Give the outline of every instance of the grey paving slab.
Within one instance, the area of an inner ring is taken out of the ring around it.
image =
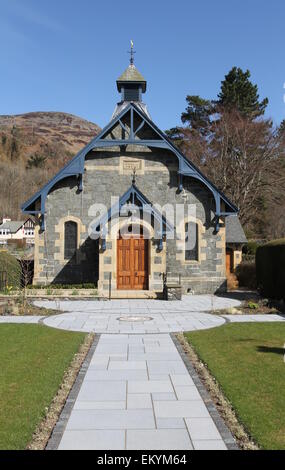
[[[145,370],[146,368],[146,361],[138,361],[130,360],[130,359],[127,361],[114,361],[110,360],[109,366],[108,369],[111,370]]]
[[[97,370],[88,370],[86,376],[86,380],[91,381],[103,380],[106,381],[120,381],[125,380],[132,381],[136,380],[137,381],[144,381],[148,379],[147,370],[103,370],[105,371]]]
[[[168,401],[154,401],[154,412],[157,417],[166,418],[180,417],[183,418],[192,417],[201,418],[210,417],[209,413],[204,403],[201,398],[201,400],[190,401],[186,400]]]
[[[174,393],[162,393],[156,392],[151,394],[152,396],[153,401],[162,401],[177,400],[177,395]]]
[[[190,376],[188,372],[187,373],[181,374],[170,374],[170,377],[174,387],[179,386],[189,386],[194,385],[193,379]]]
[[[257,314],[253,315],[223,315],[228,321],[233,323],[238,322],[280,322],[285,321],[285,315],[277,315],[271,314],[273,315],[263,314]]]
[[[195,385],[191,385],[193,386],[178,386],[174,387],[178,400],[201,400],[201,396],[198,391]]]
[[[127,402],[127,408],[130,409],[152,409],[152,403],[151,394],[134,394],[128,393]]]
[[[210,418],[185,418],[186,425],[192,440],[221,440],[220,434],[212,419]]]
[[[125,409],[126,405],[126,400],[122,401],[91,401],[93,400],[87,401],[83,401],[78,399],[75,404],[74,407],[75,410],[100,410],[109,409],[114,410],[121,409]]]
[[[152,410],[144,409],[134,409],[130,410],[124,409],[126,410],[73,410],[73,411],[67,424],[66,430],[109,429],[109,430],[116,429],[155,429],[155,422],[153,412]]]
[[[146,380],[144,381],[129,381],[128,384],[128,392],[131,393],[152,393],[156,392],[165,393],[169,393],[173,392],[173,388],[171,383],[170,380],[166,381],[158,381]]]
[[[166,353],[156,352],[150,353],[150,352],[142,354],[138,353],[129,353],[129,360],[132,361],[173,361],[178,360],[179,362],[180,357],[177,351],[173,351],[175,352],[164,352]]]
[[[193,449],[189,436],[186,430],[180,429],[157,429],[155,430],[149,430],[145,431],[141,430],[127,431],[127,444],[126,448],[129,450],[134,450],[138,449],[145,450],[166,450],[170,449],[175,450],[189,450]]]
[[[185,420],[182,418],[156,418],[156,424],[158,429],[185,429],[186,425],[185,424]]]
[[[193,445],[195,450],[226,450],[227,448],[224,442],[220,439],[221,440],[199,440],[193,441]]]
[[[117,382],[109,381],[89,381],[86,375],[86,379],[83,383],[80,391],[78,397],[78,401],[122,401],[126,399],[126,381],[115,381]]]
[[[25,324],[36,324],[45,317],[41,316],[0,316],[0,323],[6,323]]]
[[[150,380],[153,381],[168,381],[169,379],[169,375],[167,374],[153,374],[149,373],[148,375]]]
[[[58,450],[125,450],[125,431],[121,430],[81,430],[79,431],[65,431]]]
[[[164,361],[148,360],[147,362],[149,373],[159,373],[176,374],[183,373],[187,372],[186,368],[182,361],[181,360],[173,361],[168,360]]]

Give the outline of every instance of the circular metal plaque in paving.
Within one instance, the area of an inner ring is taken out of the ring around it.
[[[119,321],[130,322],[144,322],[153,320],[153,318],[151,317],[146,316],[142,316],[126,315],[128,316],[123,316],[118,318]]]

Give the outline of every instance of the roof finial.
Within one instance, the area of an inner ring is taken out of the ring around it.
[[[133,65],[134,65],[134,53],[135,55],[136,51],[134,51],[134,44],[132,39],[131,41],[131,51],[127,53],[131,54],[130,55],[130,64]]]

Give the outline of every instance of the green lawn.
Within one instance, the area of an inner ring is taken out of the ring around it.
[[[230,401],[241,421],[257,443],[264,449],[285,449],[285,364],[283,358],[284,353],[283,346],[285,342],[285,324],[279,323],[244,323],[242,324],[228,324],[219,328],[188,333],[185,336],[194,347],[200,358],[207,364],[209,369],[218,381],[224,393]]]
[[[0,330],[0,449],[24,449],[31,439],[32,435],[38,424],[44,416],[44,409],[49,406],[61,383],[65,371],[68,367],[74,355],[84,340],[86,334],[68,332],[49,328],[39,325],[27,325],[1,324]]]

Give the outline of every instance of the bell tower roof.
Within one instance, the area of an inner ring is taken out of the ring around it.
[[[134,44],[131,39],[131,51],[129,52],[130,56],[130,64],[117,81],[117,87],[122,96],[122,102],[126,101],[127,102],[133,101],[134,102],[142,102],[141,95],[146,92],[147,84],[146,80],[142,75],[136,68],[134,64],[134,56],[136,52],[134,50]]]
[[[118,78],[117,83],[118,91],[121,92],[122,87],[125,86],[134,85],[141,86],[143,94],[144,93],[145,93],[147,87],[147,83],[145,79],[142,75],[137,69],[134,64],[130,64],[120,77]]]

